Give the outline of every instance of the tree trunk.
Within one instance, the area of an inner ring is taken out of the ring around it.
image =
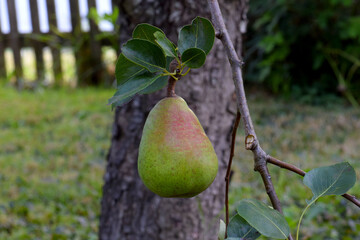
[[[104,181],[99,236],[101,240],[191,240],[200,239],[213,240],[217,239],[217,234],[219,219],[223,214],[222,210],[224,206],[224,181],[226,166],[228,160],[230,133],[236,107],[234,100],[234,89],[229,64],[220,41],[215,41],[215,45],[208,56],[205,66],[198,70],[193,70],[178,82],[176,88],[176,93],[185,99],[200,121],[215,148],[219,161],[219,172],[212,186],[196,197],[188,199],[174,199],[162,198],[154,194],[145,188],[137,173],[137,162],[138,148],[145,120],[149,112],[156,103],[165,96],[165,89],[150,95],[139,96],[126,105],[116,110],[112,136],[112,141],[107,160],[107,165]],[[147,22],[162,28],[172,41],[176,42],[178,28],[186,24],[190,24],[192,19],[199,15],[204,17],[211,18],[206,1],[185,0],[181,1],[151,0],[126,0],[119,2],[122,41],[128,40],[134,27],[141,22]],[[241,8],[240,3],[246,4],[245,0],[230,0],[222,5],[222,10],[227,22],[229,31],[232,35],[237,48],[241,50],[241,35],[240,30],[241,22],[247,21],[240,12]]]

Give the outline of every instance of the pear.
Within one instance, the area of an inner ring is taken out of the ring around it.
[[[150,112],[145,124],[139,148],[138,165],[138,170],[140,177],[147,188],[162,197],[190,198],[200,193],[209,187],[217,175],[218,167],[218,160],[213,147],[196,116],[181,97],[167,97],[158,102]]]

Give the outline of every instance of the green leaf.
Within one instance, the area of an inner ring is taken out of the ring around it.
[[[117,84],[118,86],[123,84],[129,80],[130,79],[147,71],[146,69],[136,64],[129,60],[122,54],[121,53],[116,63],[115,74],[117,80]]]
[[[351,165],[346,162],[341,163],[330,166],[317,168],[310,171],[306,174],[303,180],[304,184],[309,187],[312,191],[314,196],[313,196],[312,200],[317,199],[322,196],[329,195],[341,195],[347,192],[355,183],[356,179],[356,175],[355,171]]]
[[[251,199],[246,199],[241,201],[237,209],[238,214],[242,217],[253,227],[259,232],[263,235],[268,237],[280,239],[286,239],[290,232],[289,227],[283,215],[282,215],[277,211],[269,207],[262,202],[257,200]]]
[[[256,239],[260,236],[260,233],[254,228],[243,218],[239,215],[237,214],[233,217],[232,217],[229,223],[227,230],[227,236],[236,238],[241,239],[251,240]]]
[[[134,38],[140,39],[144,39],[156,44],[156,39],[154,35],[155,32],[159,32],[165,35],[163,31],[160,29],[156,27],[146,23],[142,23],[142,24],[137,25],[134,30],[132,36]]]
[[[112,110],[119,106],[120,106],[124,105],[132,100],[135,96],[136,95],[132,95],[132,96],[127,98],[120,101],[115,102],[111,104],[111,108]]]
[[[168,82],[168,78],[167,76],[164,76],[160,77],[154,82],[150,85],[141,91],[137,93],[139,94],[149,94],[159,90],[166,86]]]
[[[117,91],[114,95],[113,97],[108,100],[108,104],[112,104],[116,103],[118,106],[123,104],[129,101],[134,95],[147,87],[160,77],[161,77],[161,75],[157,75],[147,72],[144,73],[144,74],[136,76],[122,85],[118,86]]]
[[[213,45],[215,37],[215,31],[210,21],[205,18],[198,17],[193,20],[191,25],[186,25],[180,30],[178,42],[178,47],[181,54],[183,54],[187,49],[192,48],[199,48],[203,50],[207,55],[210,51]]]
[[[162,32],[158,32],[158,31],[154,33],[156,40],[155,40],[158,45],[164,50],[166,56],[177,58],[178,58],[175,46]]]
[[[143,90],[138,93],[141,94],[148,94],[156,91],[161,89],[166,86],[168,82],[168,78],[165,76],[164,76],[158,79],[152,84]],[[175,58],[170,57],[166,57],[166,68],[169,72],[169,65],[172,61]]]
[[[305,174],[303,181],[305,185],[311,189],[313,193],[313,198],[309,201],[307,206],[303,211],[300,217],[297,229],[297,239],[299,238],[300,226],[303,218],[306,212],[320,197],[328,195],[341,195],[347,192],[355,183],[356,179],[356,175],[355,171],[352,167],[347,161],[342,163],[336,164],[331,166],[316,168],[312,170]]]
[[[206,59],[206,55],[204,51],[198,48],[190,48],[185,51],[184,52],[181,57],[182,63],[186,66],[190,68],[199,68],[204,64]]]
[[[170,71],[170,63],[175,59],[172,57],[166,57],[166,70],[169,71]]]
[[[220,219],[219,226],[218,236],[218,240],[224,240],[225,238],[226,225],[224,221]]]
[[[143,67],[147,69],[151,72],[156,72],[164,70],[166,66],[166,60],[163,52],[160,47],[154,44],[149,41],[140,39],[129,40],[126,44],[124,44],[122,48],[122,52],[126,58]]]

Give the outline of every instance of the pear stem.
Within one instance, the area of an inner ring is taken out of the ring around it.
[[[178,81],[171,76],[169,76],[168,83],[167,93],[167,97],[175,97],[177,96],[175,92],[175,89],[176,81]]]
[[[179,65],[175,58],[170,64],[169,67],[170,72],[172,73],[176,73],[175,76],[171,75],[169,76],[168,80],[167,97],[174,97],[178,96],[175,94],[175,85],[178,80],[180,80],[180,79],[182,75],[180,74],[180,70],[178,67]]]

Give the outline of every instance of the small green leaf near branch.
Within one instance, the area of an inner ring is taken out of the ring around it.
[[[322,196],[329,195],[341,195],[347,192],[355,183],[356,179],[356,175],[355,171],[351,165],[346,162],[341,163],[330,166],[316,168],[312,170],[305,174],[303,181],[305,185],[309,187],[312,191],[314,195],[312,199],[313,200]]]
[[[150,85],[144,89],[138,92],[138,94],[149,94],[161,89],[167,85],[168,81],[168,77],[166,76],[162,76],[157,79]]]
[[[127,43],[123,45],[122,50],[123,55],[128,59],[137,64],[145,68],[152,73],[166,70],[166,61],[165,56],[163,52],[160,47],[153,43],[147,40],[139,39],[131,39]]]
[[[186,50],[185,50],[182,55],[182,64],[190,68],[199,68],[204,64],[206,59],[206,55],[204,51],[202,49],[196,48],[190,48]]]
[[[214,43],[215,37],[215,32],[214,28],[209,20],[201,17],[198,17],[193,20],[191,25],[186,25],[180,30],[178,42],[178,47],[181,54],[183,54],[187,49],[192,48],[199,48],[205,52],[206,56],[210,51]]]
[[[154,34],[156,40],[155,41],[164,51],[165,55],[168,57],[172,57],[178,59],[176,48],[174,44],[162,33],[157,31]]]
[[[129,60],[122,54],[121,53],[117,61],[115,71],[115,76],[117,80],[117,85],[119,86],[123,84],[132,78],[138,75],[145,73],[147,70],[139,65]]]
[[[346,162],[341,163],[330,166],[316,168],[306,173],[303,180],[304,184],[312,190],[313,194],[312,198],[302,213],[298,224],[297,231],[296,239],[299,240],[299,231],[302,219],[303,219],[304,215],[311,205],[315,203],[320,197],[330,195],[340,195],[344,194],[351,188],[352,188],[356,181],[356,175],[355,171],[351,165]]]
[[[140,39],[147,40],[155,44],[156,44],[156,39],[154,35],[155,32],[159,32],[165,35],[165,34],[161,29],[154,26],[146,23],[142,23],[142,24],[137,25],[134,30],[132,36],[135,39]]]
[[[268,237],[280,239],[286,239],[290,233],[290,229],[283,215],[276,210],[269,207],[262,202],[257,200],[251,199],[245,199],[240,201],[240,203],[237,209],[238,214],[247,222],[259,232],[263,235]]]
[[[236,239],[240,239],[253,240],[257,239],[260,235],[260,233],[254,228],[243,218],[238,214],[237,214],[231,218],[227,229],[227,234],[228,238],[227,239],[235,238]]]
[[[118,89],[114,96],[108,100],[108,104],[112,104],[116,103],[117,105],[118,106],[129,101],[136,94],[150,85],[154,82],[159,78],[161,77],[161,75],[157,75],[147,72],[144,73],[144,74],[136,76],[122,85],[118,86]]]

